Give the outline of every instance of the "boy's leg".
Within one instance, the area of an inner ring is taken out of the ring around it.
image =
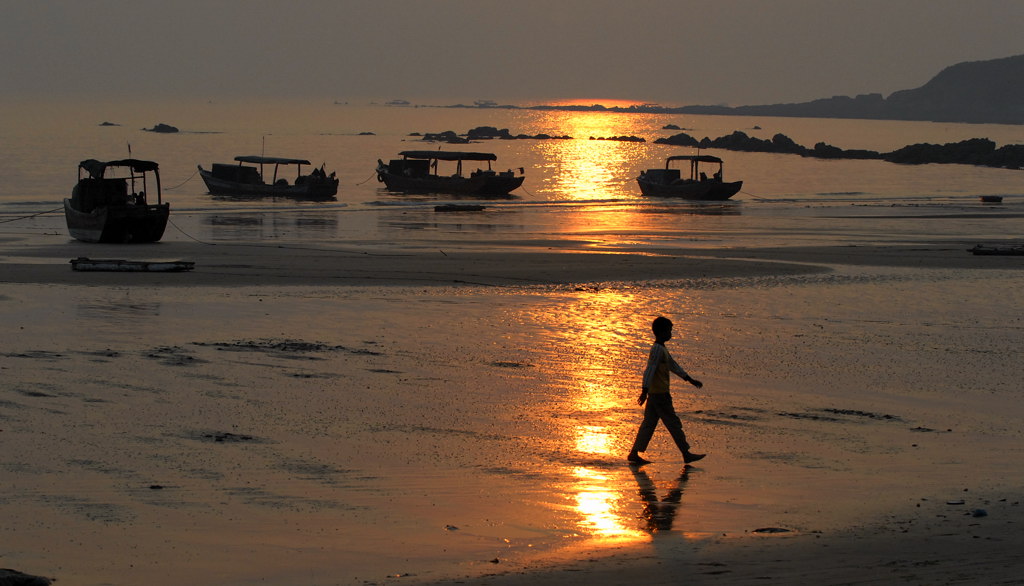
[[[672,404],[670,395],[665,395],[664,399],[659,406],[659,412],[661,420],[669,431],[678,448],[684,457],[684,462],[689,463],[697,461],[705,457],[705,454],[696,454],[690,451],[690,446],[687,441],[685,434],[683,430],[681,421],[676,413]]]
[[[639,428],[628,458],[631,461],[639,461],[644,459],[638,457],[638,453],[646,451],[655,430],[660,417],[657,409],[653,405],[650,399],[645,407],[643,420]]]

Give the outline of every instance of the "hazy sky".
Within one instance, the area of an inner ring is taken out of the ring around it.
[[[6,96],[223,97],[309,97],[348,101],[404,99],[420,103],[443,104],[488,99],[509,103],[579,98],[625,99],[669,105],[778,103],[919,87],[947,65],[1024,54],[1024,0],[242,0],[0,0],[0,92]]]

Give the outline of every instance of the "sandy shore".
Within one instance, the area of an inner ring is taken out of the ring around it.
[[[8,333],[0,348],[0,436],[5,487],[0,494],[0,565],[74,584],[251,584],[475,584],[1016,583],[1022,567],[1024,474],[1014,465],[1024,454],[1019,422],[1022,257],[972,257],[969,242],[935,242],[926,245],[590,252],[579,247],[427,250],[180,242],[130,248],[132,258],[194,260],[195,271],[170,274],[73,272],[69,258],[124,258],[128,249],[9,236],[0,241],[0,306]],[[678,353],[708,385],[702,394],[682,393],[676,404],[708,460],[685,472],[660,431],[651,450],[655,463],[638,473],[621,462],[637,420],[633,389],[650,315],[665,312],[681,325]]]

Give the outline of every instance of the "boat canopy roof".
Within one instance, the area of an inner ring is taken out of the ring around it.
[[[287,164],[310,165],[310,161],[302,159],[298,159],[278,157],[254,156],[237,156],[233,159],[240,162],[259,164]]]
[[[490,153],[449,151],[403,151],[398,154],[408,159],[433,159],[449,161],[471,160],[480,161],[493,161],[497,160],[496,154]]]
[[[682,160],[712,163],[723,163],[723,160],[718,157],[709,155],[679,155],[667,157],[666,163],[673,161]]]
[[[158,170],[158,164],[155,162],[136,159],[127,159],[103,162],[93,159],[88,159],[79,163],[79,167],[86,170],[92,178],[103,178],[105,171],[108,167],[130,167],[133,172],[139,172],[154,171]]]

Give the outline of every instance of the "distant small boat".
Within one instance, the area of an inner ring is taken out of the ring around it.
[[[253,156],[238,156],[234,158],[238,165],[214,163],[209,171],[198,166],[199,172],[211,195],[218,195],[242,197],[263,197],[272,196],[312,200],[323,199],[332,199],[337,193],[339,181],[334,172],[327,174],[323,168],[314,168],[310,174],[302,176],[302,165],[311,165],[309,160],[277,157]],[[297,165],[296,179],[290,185],[287,179],[278,177],[280,165]],[[274,165],[271,183],[264,182],[264,165]],[[241,164],[248,163],[259,165],[259,169]]]
[[[1003,200],[1003,196],[991,195],[980,195],[980,201],[984,203],[1001,203]]]
[[[177,272],[193,270],[195,262],[191,261],[138,261],[118,259],[92,259],[85,257],[69,260],[73,270],[78,271],[136,272]]]
[[[648,169],[640,174],[637,181],[643,195],[658,197],[675,197],[691,200],[723,201],[728,199],[741,190],[743,181],[723,182],[723,160],[717,157],[708,155],[682,155],[667,157],[664,169]],[[682,178],[680,170],[671,167],[671,163],[677,161],[686,161],[690,163],[689,178]],[[702,163],[717,165],[717,170],[710,179],[699,169]]]
[[[468,212],[483,211],[486,206],[473,204],[442,204],[434,207],[435,212]]]
[[[525,178],[521,167],[518,175],[512,170],[498,172],[491,169],[491,162],[498,158],[492,153],[445,151],[405,151],[398,153],[404,158],[391,160],[387,165],[378,159],[377,175],[378,180],[386,185],[389,190],[402,192],[421,193],[436,193],[462,195],[506,196],[515,189],[521,186]],[[466,176],[463,172],[463,161],[487,161],[487,169],[477,169]],[[455,173],[448,175],[442,175],[437,172],[439,161],[456,162]]]
[[[975,255],[996,256],[1024,256],[1024,246],[987,246],[979,244],[968,250],[968,251]]]
[[[169,217],[169,204],[162,202],[158,163],[134,159],[128,159],[106,162],[89,159],[79,163],[79,179],[73,189],[71,198],[64,199],[65,218],[71,236],[81,241],[95,243],[143,243],[159,241],[162,237]],[[155,188],[157,204],[148,203],[150,188]],[[128,175],[121,178],[113,175]]]

